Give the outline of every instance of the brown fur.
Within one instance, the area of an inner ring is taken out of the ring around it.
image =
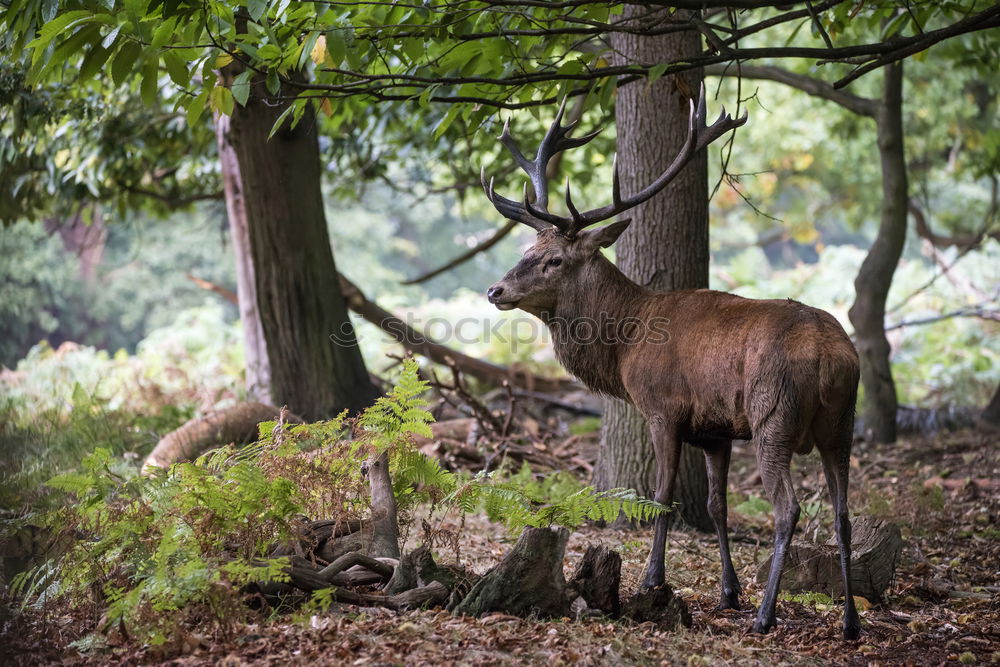
[[[550,326],[558,360],[592,389],[633,402],[650,423],[658,465],[656,501],[670,504],[681,440],[705,448],[711,488],[709,506],[718,529],[724,565],[722,607],[738,607],[739,585],[730,561],[725,516],[725,485],[732,439],[753,439],[765,488],[775,508],[776,558],[754,630],[765,632],[775,624],[774,608],[781,566],[799,511],[787,469],[792,454],[819,448],[835,509],[846,586],[845,637],[857,637],[858,623],[849,586],[850,525],[847,517],[846,490],[859,366],[856,351],[840,324],[828,313],[791,300],[753,300],[711,290],[683,290],[660,294],[633,283],[599,252],[613,243],[628,224],[624,221],[567,238],[553,230],[543,230],[515,268],[489,290],[490,300],[503,309],[518,307],[537,315]],[[588,322],[622,323],[628,317],[644,324],[648,334],[637,340],[575,340],[568,334]],[[663,556],[666,522],[658,520],[645,585],[655,586],[663,583]]]

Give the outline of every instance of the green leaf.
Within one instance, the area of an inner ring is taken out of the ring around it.
[[[272,69],[268,73],[266,79],[266,86],[268,91],[273,95],[277,95],[280,91],[281,85],[277,70]]]
[[[92,13],[88,10],[67,11],[41,26],[38,37],[27,45],[33,50],[32,59],[32,66],[42,57],[49,45],[57,36],[64,35],[68,30],[76,25],[93,19]]]
[[[207,91],[203,91],[192,100],[188,105],[186,111],[186,118],[189,126],[194,127],[197,123],[204,110],[208,95]]]
[[[116,85],[121,85],[129,73],[132,72],[141,54],[141,47],[136,43],[132,41],[126,41],[119,49],[113,60],[111,68],[112,79]]]
[[[882,40],[888,39],[900,32],[910,21],[910,13],[903,11],[899,13],[886,24],[882,32]]]
[[[241,106],[245,106],[249,97],[251,90],[251,85],[250,80],[253,73],[251,70],[246,70],[237,76],[234,80],[231,87],[232,96]]]
[[[187,86],[190,80],[190,73],[186,61],[172,51],[165,51],[162,55],[163,62],[172,81],[182,87]]]
[[[346,30],[331,30],[326,35],[326,47],[329,60],[328,64],[332,67],[338,67],[343,63],[347,53]]]
[[[95,44],[85,56],[81,64],[80,71],[80,81],[85,82],[95,75],[105,64],[111,52],[111,49],[105,48],[99,44]]]
[[[447,131],[448,127],[452,124],[460,110],[460,105],[450,105],[448,111],[434,129],[433,135],[435,140],[440,139],[443,134]]]
[[[37,77],[42,78],[45,72],[51,68],[66,62],[72,57],[76,56],[88,43],[96,42],[101,38],[98,26],[90,25],[82,28],[60,44],[52,53],[48,61],[38,70]]]
[[[117,26],[110,32],[105,36],[100,45],[106,49],[111,48],[118,36],[121,30],[122,26]]]
[[[669,65],[666,63],[660,63],[650,68],[648,72],[648,79],[650,84],[654,83],[661,77]]]
[[[320,32],[311,32],[301,46],[297,66],[299,69],[303,68],[310,57],[313,49],[320,35]]]
[[[232,93],[229,89],[222,86],[216,86],[211,93],[211,98],[212,108],[226,115],[231,115],[234,108],[234,101]]]
[[[247,10],[252,20],[257,21],[259,20],[266,10],[268,4],[267,0],[248,0],[247,5]]]
[[[148,58],[144,67],[140,89],[140,95],[144,104],[149,107],[153,107],[156,103],[157,99],[159,74],[158,67],[158,58]]]
[[[417,63],[425,56],[425,45],[422,39],[404,39],[402,45],[403,51],[412,63]]]
[[[274,60],[280,58],[281,54],[281,49],[274,44],[268,43],[270,44],[265,44],[258,49],[258,56],[261,60],[266,61]]]
[[[269,132],[268,139],[269,140],[280,130],[281,130],[287,118],[292,112],[294,108],[294,105],[289,105],[281,115],[277,119]]]
[[[41,10],[41,15],[42,21],[46,23],[52,21],[58,13],[59,0],[44,0]]]
[[[171,36],[173,35],[177,20],[176,17],[170,17],[157,26],[153,33],[151,44],[152,49],[158,49],[168,42]]]

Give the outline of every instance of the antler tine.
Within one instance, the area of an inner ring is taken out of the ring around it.
[[[691,100],[689,104],[688,131],[684,144],[667,169],[652,183],[631,197],[621,199],[620,180],[616,159],[613,166],[612,204],[580,214],[574,212],[572,225],[568,233],[571,237],[585,227],[610,218],[644,202],[656,194],[672,181],[697,152],[729,131],[744,124],[748,118],[746,111],[739,119],[734,119],[723,110],[717,120],[710,126],[706,126],[706,98],[704,85],[702,83],[697,101]]]
[[[617,207],[621,205],[621,195],[620,176],[617,163],[617,153],[615,153],[613,157],[613,162],[612,166],[613,174],[612,193],[613,205]]]
[[[511,153],[522,170],[529,171],[532,166],[532,162],[525,157],[513,138],[510,132],[510,119],[508,118],[504,123],[501,135],[498,138],[502,145]]]
[[[481,181],[488,200],[493,204],[497,211],[506,218],[524,223],[539,231],[543,230],[548,226],[545,222],[534,217],[528,213],[524,206],[518,202],[508,199],[496,193],[494,187],[494,180],[492,176],[487,184],[485,174],[485,168],[481,168]]]
[[[577,209],[572,201],[570,181],[567,176],[565,184],[565,202],[573,221],[574,227],[583,222]]]
[[[710,126],[706,127],[702,124],[702,129],[698,135],[697,150],[702,149],[726,133],[745,124],[748,119],[748,113],[746,109],[740,118],[734,119],[723,109],[715,122]]]
[[[540,208],[530,202],[527,190],[527,184],[525,183],[523,195],[523,208],[532,216],[551,225],[564,232],[568,227],[568,221],[560,216],[549,213],[546,209]]]

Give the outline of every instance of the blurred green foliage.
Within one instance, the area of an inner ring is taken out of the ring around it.
[[[89,276],[83,254],[89,249],[62,242],[60,230],[72,225],[72,220],[48,228],[40,223],[23,222],[0,228],[0,353],[0,365],[11,367],[36,343],[46,338],[56,347],[66,340],[114,351],[120,348],[130,350],[153,329],[174,324],[180,310],[220,300],[189,281],[186,273],[232,289],[234,282],[234,268],[223,211],[210,208],[194,214],[178,214],[163,222],[137,215],[121,221],[108,217],[108,224],[91,222],[90,229],[97,224],[106,229],[106,241],[97,233],[87,243],[97,245],[98,262]],[[236,308],[223,304],[226,320],[236,317]],[[88,225],[81,220],[74,227],[87,229]]]

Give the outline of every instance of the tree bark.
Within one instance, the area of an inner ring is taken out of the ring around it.
[[[397,505],[393,490],[389,469],[389,460],[387,452],[370,457],[365,465],[371,496],[371,519],[373,534],[372,542],[369,548],[369,554],[378,557],[400,558],[398,525],[397,518]]]
[[[890,443],[896,440],[897,399],[890,363],[890,348],[884,329],[886,299],[905,241],[907,221],[908,187],[904,147],[902,112],[903,67],[901,62],[885,66],[883,94],[876,111],[878,146],[882,170],[882,191],[881,224],[877,235],[855,279],[856,299],[848,314],[855,329],[855,339],[860,359],[861,381],[864,388],[862,415],[866,437],[875,443]]]
[[[586,551],[583,558],[578,564],[569,586],[584,599],[588,608],[601,611],[613,617],[617,616],[620,610],[620,594],[621,566],[622,560],[620,554],[602,545],[591,545]]]
[[[991,400],[983,410],[980,415],[980,423],[984,426],[992,430],[1000,431],[1000,387],[999,385]]]
[[[899,526],[870,516],[859,516],[852,521],[851,585],[853,594],[877,603],[884,601],[886,592],[893,581],[903,544]],[[809,591],[826,594],[835,597],[844,595],[839,553],[834,536],[825,545],[793,543],[787,554],[781,580],[781,590],[796,593]],[[757,570],[756,579],[759,584],[766,583],[771,563],[770,556]]]
[[[707,287],[709,262],[707,153],[696,156],[664,191],[631,211],[632,225],[617,242],[617,264],[630,279],[651,289],[664,290]],[[647,185],[663,172],[682,146],[687,134],[689,99],[697,96],[702,77],[700,69],[663,78],[648,86],[643,80],[620,88],[616,105],[617,146],[623,194],[633,192]],[[606,399],[594,482],[598,489],[629,487],[651,498],[656,477],[650,435],[644,419],[632,405],[618,399]],[[715,528],[706,508],[707,480],[703,455],[692,446],[684,444],[674,498],[680,506],[674,514],[691,526],[707,532]],[[654,63],[698,53],[702,44],[698,33],[688,31],[651,37],[615,32],[613,47],[626,62]],[[645,15],[649,8],[627,5],[622,14],[627,18]]]
[[[523,617],[557,618],[569,615],[571,598],[562,570],[564,555],[569,533],[564,527],[543,528],[527,527],[515,546],[498,565],[489,571],[452,610],[457,615],[481,616],[491,612],[501,612]]]
[[[270,367],[264,334],[257,302],[257,296],[246,208],[238,159],[235,151],[229,140],[230,117],[217,112],[214,117],[217,146],[222,175],[224,194],[235,261],[239,315],[243,331],[245,366],[245,384],[248,400],[272,405]]]
[[[257,439],[259,422],[277,419],[281,411],[276,407],[254,402],[238,404],[191,420],[162,438],[144,461],[143,468],[152,467],[166,468],[175,463],[193,460],[212,447],[233,443],[244,445]],[[286,420],[292,423],[301,423],[301,419],[294,414],[286,415]]]
[[[274,123],[287,108],[288,102],[270,98],[261,75],[253,78],[247,106],[235,106],[228,136],[236,155],[240,173],[259,314],[271,372],[271,391],[274,399],[309,420],[327,418],[343,410],[358,411],[369,405],[378,394],[365,369],[341,290],[326,224],[320,184],[321,168],[317,138],[317,121],[309,105],[294,129],[288,121],[269,139]],[[237,72],[235,63],[225,68],[225,79],[231,80]],[[289,89],[283,93],[289,97],[296,91]]]

